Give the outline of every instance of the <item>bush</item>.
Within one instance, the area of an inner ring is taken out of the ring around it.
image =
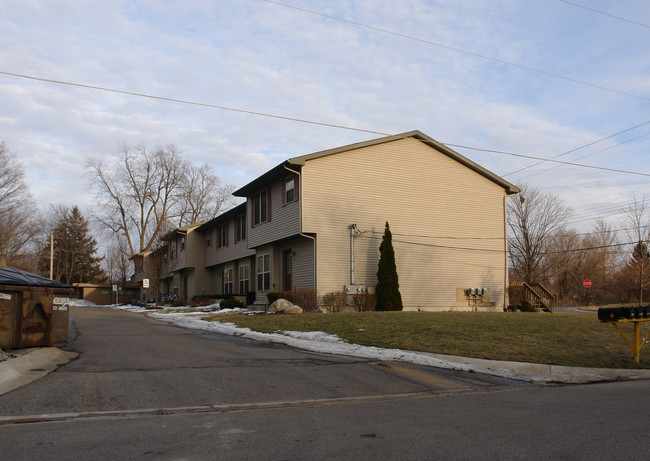
[[[390,230],[388,222],[385,225],[385,230],[380,247],[380,257],[378,265],[377,280],[378,280],[375,291],[376,295],[376,310],[389,311],[399,311],[403,310],[403,305],[400,291],[394,251],[392,243],[392,234]]]
[[[220,309],[228,309],[241,308],[245,308],[246,306],[241,301],[234,299],[225,299],[220,302]]]
[[[364,312],[374,311],[377,303],[375,295],[364,291],[365,292],[355,295],[353,298],[354,305],[356,306],[357,311]]]
[[[279,294],[281,298],[286,299],[295,305],[302,307],[304,311],[314,310],[318,305],[316,292],[311,289],[306,288],[304,289],[300,289],[288,291],[283,292]]]
[[[282,297],[282,293],[278,292],[269,292],[268,294],[267,292],[267,297],[269,305],[276,301],[281,297]]]
[[[206,296],[194,296],[190,304],[191,307],[197,307],[210,305],[215,303],[217,299],[213,298],[210,298]]]
[[[323,296],[323,304],[330,312],[335,313],[340,312],[346,307],[347,303],[347,296],[344,292],[340,291],[338,292],[329,292]]]

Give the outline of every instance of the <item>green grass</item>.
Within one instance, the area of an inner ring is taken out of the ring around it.
[[[280,315],[213,315],[208,320],[228,322],[257,331],[269,333],[285,331],[321,331],[335,335],[351,343],[406,350],[419,351],[487,359],[538,363],[568,366],[608,368],[639,368],[650,369],[650,345],[641,350],[641,364],[634,363],[632,352],[613,326],[599,322],[594,315],[572,314],[446,312],[371,312],[367,313]],[[620,323],[621,328],[632,341],[632,323]],[[650,322],[642,322],[641,327],[641,338],[650,334]]]

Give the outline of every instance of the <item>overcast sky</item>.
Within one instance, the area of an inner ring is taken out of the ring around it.
[[[285,5],[263,0],[161,1],[3,0],[0,6],[0,137],[24,164],[30,189],[44,210],[51,204],[77,205],[87,213],[92,206],[83,162],[90,154],[111,159],[123,144],[177,145],[188,160],[210,164],[225,181],[240,187],[287,158],[361,141],[418,129],[515,184],[522,182],[556,194],[575,210],[573,227],[588,232],[598,216],[607,217],[614,227],[625,227],[615,215],[635,195],[650,194],[650,4],[645,0],[445,0],[358,0],[287,0]],[[25,76],[185,101],[176,102],[30,79]],[[523,156],[551,158],[587,145],[557,159],[606,169],[544,163]],[[337,128],[223,109],[228,108],[345,127]],[[519,155],[473,150],[468,147]]]

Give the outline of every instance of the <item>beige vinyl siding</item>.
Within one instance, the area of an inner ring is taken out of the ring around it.
[[[379,250],[385,222],[389,222],[392,232],[401,291],[406,309],[466,308],[468,303],[457,301],[457,288],[489,287],[491,300],[499,310],[504,304],[505,270],[504,188],[413,138],[408,138],[309,160],[302,167],[303,233],[317,233],[317,270],[319,294],[342,290],[350,281],[350,248],[349,225],[354,223],[364,233],[355,239],[355,283],[375,286]]]
[[[191,291],[191,296],[200,295],[209,292],[210,283],[206,273],[203,269],[204,259],[205,237],[202,232],[197,231],[193,229],[186,234],[186,246],[187,264],[192,270],[191,286],[188,284],[188,291]]]
[[[256,225],[251,228],[252,204],[252,197],[248,197],[247,203],[248,229],[248,247],[253,248],[299,234],[300,230],[299,213],[300,200],[283,205],[283,199],[282,195],[283,191],[282,183],[284,178],[282,180],[274,182],[271,186],[271,192],[270,221]],[[301,195],[300,189],[297,195]],[[290,175],[289,170],[286,175]]]

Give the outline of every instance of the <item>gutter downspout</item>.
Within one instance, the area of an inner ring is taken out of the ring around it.
[[[354,274],[355,270],[354,249],[354,240],[355,236],[354,235],[356,228],[356,224],[352,224],[349,226],[350,232],[350,285],[355,285],[355,279]]]
[[[504,283],[504,307],[503,305],[504,312],[507,311],[508,306],[509,302],[509,276],[508,263],[509,265],[508,256],[508,240],[507,209],[507,201],[508,197],[507,193],[504,194],[503,205],[504,229],[504,260],[505,264]]]
[[[302,210],[303,206],[302,204],[303,200],[302,198],[303,190],[302,176],[300,172],[293,170],[287,166],[287,162],[285,162],[283,166],[285,170],[286,170],[297,175],[299,180],[299,206],[299,227],[300,225],[299,234],[300,236],[305,237],[313,241],[313,278],[314,290],[317,294],[317,257],[316,238],[312,236],[303,233],[303,215]]]

